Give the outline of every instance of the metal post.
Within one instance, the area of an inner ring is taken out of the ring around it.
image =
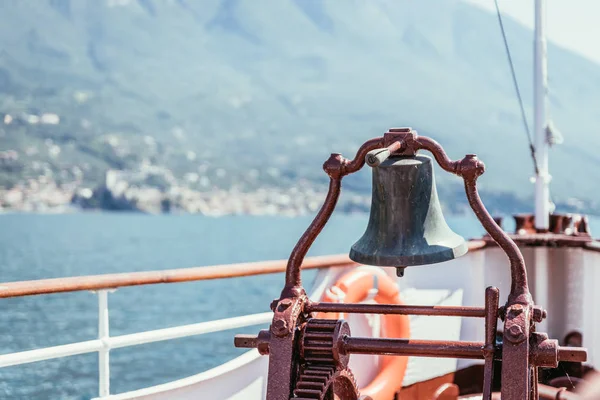
[[[499,299],[499,289],[495,287],[487,287],[485,294],[485,310],[486,314],[485,325],[485,334],[484,357],[485,361],[484,366],[484,374],[483,391],[482,400],[491,400],[492,396],[494,371],[494,359],[496,347],[495,343],[496,339],[498,315]]]
[[[533,255],[533,273],[534,281],[532,295],[536,302],[536,304],[542,304],[546,305],[550,303],[552,295],[551,291],[550,282],[553,282],[550,278],[552,262],[551,257],[549,257],[549,249],[546,247],[537,247],[532,249]],[[536,331],[541,332],[547,332],[552,336],[557,336],[557,332],[548,331],[548,323],[545,318],[543,321],[536,323]],[[564,332],[559,332],[558,335],[564,335]],[[571,291],[567,291],[564,295],[568,295]],[[553,315],[554,319],[558,317],[558,315]],[[568,284],[568,280],[563,281]],[[565,267],[569,267],[568,263]]]
[[[105,397],[110,395],[110,365],[109,352],[110,350],[108,342],[109,336],[109,322],[108,299],[108,290],[100,290],[97,292],[98,298],[98,338],[103,343],[103,347],[99,351],[98,363],[99,375],[99,397]]]
[[[535,28],[534,51],[534,125],[536,156],[538,167],[538,176],[536,176],[535,189],[535,225],[537,230],[547,230],[549,227],[549,215],[550,211],[549,188],[550,177],[548,167],[548,154],[549,146],[546,131],[546,96],[547,80],[546,57],[545,16],[545,0],[535,0]]]

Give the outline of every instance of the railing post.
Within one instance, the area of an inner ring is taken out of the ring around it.
[[[100,290],[97,292],[98,298],[98,339],[103,342],[103,347],[99,351],[98,363],[99,375],[99,397],[105,397],[110,395],[110,363],[109,352],[110,350],[108,342],[109,336],[109,322],[108,299],[108,290]]]

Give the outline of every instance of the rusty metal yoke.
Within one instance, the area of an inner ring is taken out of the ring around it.
[[[503,400],[537,399],[537,367],[556,367],[559,361],[584,362],[587,356],[585,349],[577,347],[562,347],[542,333],[535,332],[535,322],[541,322],[546,316],[546,311],[534,304],[529,291],[524,260],[519,248],[490,215],[481,201],[476,184],[477,178],[484,173],[485,165],[473,154],[466,155],[462,160],[452,161],[437,142],[429,138],[420,136],[410,128],[393,128],[381,137],[370,139],[361,146],[353,160],[349,160],[334,152],[322,167],[330,178],[329,191],[322,207],[293,250],[288,261],[284,286],[280,298],[271,304],[274,315],[270,329],[252,337],[246,335],[236,336],[235,347],[252,347],[269,356],[269,371],[267,387],[267,400],[288,400],[296,397],[298,386],[306,377],[305,372],[315,365],[315,357],[326,361],[332,376],[348,376],[347,361],[349,354],[377,354],[480,359],[484,360],[484,400],[492,400],[493,360],[500,360],[511,367],[502,369],[501,395]],[[418,150],[429,150],[442,169],[463,178],[467,198],[473,211],[492,239],[504,250],[510,262],[511,288],[506,305],[499,307],[499,290],[492,287],[485,289],[485,307],[433,307],[406,305],[383,305],[310,302],[302,285],[300,273],[302,262],[312,244],[332,214],[340,194],[342,177],[360,170],[366,162],[375,166],[391,155],[415,155]],[[316,312],[440,315],[485,318],[485,342],[459,342],[401,339],[352,337],[344,321],[333,321],[337,334],[329,333],[326,341],[321,340],[316,347],[305,340],[315,326],[326,324],[310,318]],[[335,394],[342,400],[358,399],[358,392],[352,391],[347,379],[340,378],[344,391]],[[495,343],[498,317],[504,321],[503,339],[500,346]]]

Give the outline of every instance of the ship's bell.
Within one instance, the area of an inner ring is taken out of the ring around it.
[[[467,252],[467,246],[464,239],[452,231],[444,219],[436,190],[431,158],[423,155],[414,156],[392,156],[373,169],[373,178],[372,201],[368,225],[364,234],[351,248],[350,258],[358,263],[379,266],[393,266],[398,268],[398,276],[402,275],[404,267],[442,262],[459,257]]]

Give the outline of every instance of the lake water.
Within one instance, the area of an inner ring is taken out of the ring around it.
[[[164,269],[287,258],[297,240],[311,221],[310,217],[291,218],[238,216],[215,218],[186,215],[160,215],[94,213],[62,215],[0,214],[0,282],[96,274]],[[111,335],[119,335],[252,313],[268,311],[271,300],[279,294],[283,283],[283,274],[276,274],[225,280],[123,288],[109,295]],[[0,300],[0,354],[93,339],[97,338],[97,296],[89,292],[80,292]],[[241,354],[243,350],[232,347],[235,333],[256,333],[260,326],[120,349],[111,351],[111,393],[118,393],[167,382],[201,372]],[[88,399],[98,394],[97,353],[88,354],[0,369],[0,399]],[[361,236],[366,226],[367,215],[342,215],[333,217],[315,243],[309,255],[321,255],[347,252],[352,243]],[[456,232],[466,237],[480,236],[483,230],[473,217],[449,217],[448,222]],[[308,283],[315,274],[309,271],[303,275]],[[592,227],[600,224],[594,219]]]

